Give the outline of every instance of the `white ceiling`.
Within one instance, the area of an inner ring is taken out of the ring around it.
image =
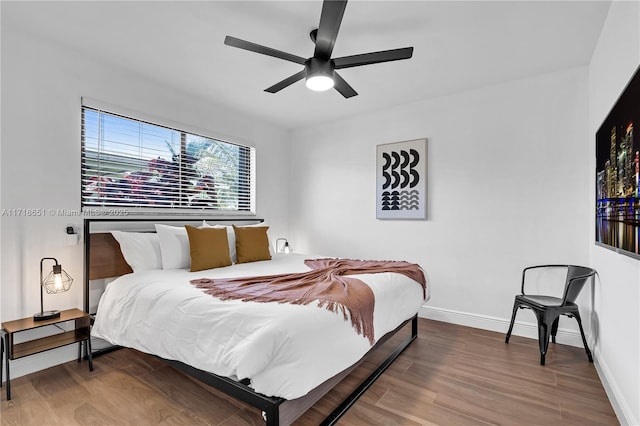
[[[414,46],[413,59],[341,70],[340,74],[360,95],[347,100],[334,90],[321,93],[309,91],[302,80],[276,94],[265,93],[264,89],[302,69],[300,65],[223,45],[224,36],[229,35],[304,57],[313,56],[313,45],[307,34],[318,25],[322,1],[250,1],[34,2],[2,2],[2,24],[19,27],[93,58],[104,60],[159,83],[281,126],[292,129],[428,98],[467,90],[565,68],[584,65],[590,61],[611,1],[351,1],[347,6],[332,57]]]

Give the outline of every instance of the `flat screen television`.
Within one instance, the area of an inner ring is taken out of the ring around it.
[[[640,68],[638,68],[596,134],[596,244],[640,260]]]

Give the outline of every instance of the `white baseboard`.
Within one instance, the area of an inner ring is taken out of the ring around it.
[[[508,330],[510,319],[499,318],[483,315],[462,312],[427,306],[422,306],[418,314],[419,317],[476,328],[504,333]],[[536,323],[531,323],[519,321],[518,317],[523,314],[517,314],[512,334],[513,335],[521,336],[538,340],[538,327]],[[579,331],[561,328],[559,328],[556,338],[557,343],[578,347],[583,347],[582,341]]]
[[[617,385],[615,380],[610,370],[604,361],[603,357],[600,356],[600,352],[597,346],[594,351],[594,365],[602,383],[606,393],[619,420],[622,425],[640,425],[640,420],[635,418],[633,412],[627,403],[623,394]]]

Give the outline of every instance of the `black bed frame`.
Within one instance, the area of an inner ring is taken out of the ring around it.
[[[293,400],[288,400],[277,397],[269,397],[256,392],[250,387],[247,380],[238,381],[204,371],[178,361],[163,359],[169,364],[208,385],[232,397],[261,410],[267,426],[277,426],[281,424],[290,424],[323,396],[345,377],[360,365],[370,354],[411,321],[411,335],[400,343],[386,359],[323,421],[321,425],[334,425],[365,392],[417,337],[418,329],[417,314],[384,336],[355,364],[323,383],[303,397]],[[90,314],[90,284],[89,279],[91,224],[95,222],[127,223],[139,222],[143,223],[166,222],[190,222],[203,220],[203,218],[186,217],[184,218],[173,218],[105,219],[84,219],[84,297],[85,311]],[[261,223],[263,219],[245,218],[204,218],[216,222],[234,222],[249,221]],[[110,347],[106,350],[93,352],[94,356],[115,349]]]

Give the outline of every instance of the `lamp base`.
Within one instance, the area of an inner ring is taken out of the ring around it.
[[[60,317],[60,311],[56,310],[51,310],[53,311],[47,311],[35,313],[33,317],[34,321],[40,321],[52,319]]]

